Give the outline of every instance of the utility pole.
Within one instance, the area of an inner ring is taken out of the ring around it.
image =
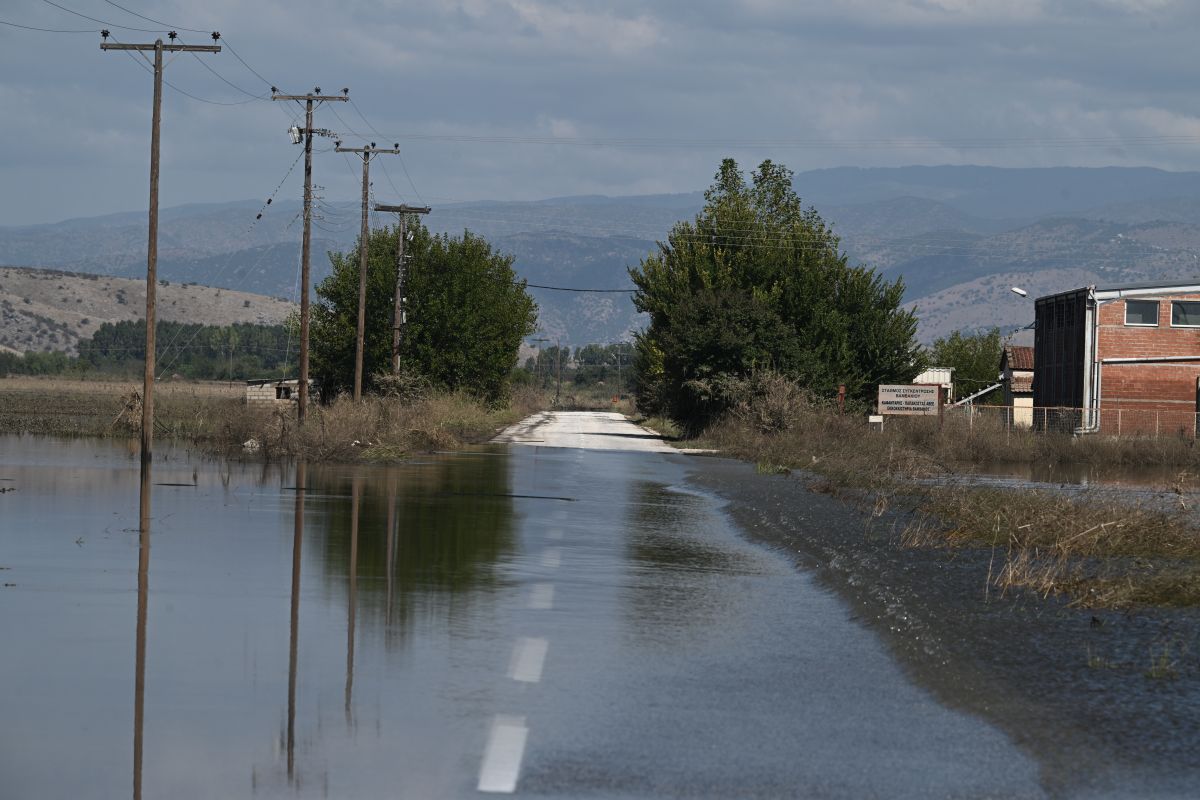
[[[537,355],[535,359],[535,367],[534,371],[539,391],[545,388],[544,383],[542,365],[542,349],[539,345],[537,348]],[[529,340],[531,343],[538,344],[549,341],[547,338],[533,338]]]
[[[381,212],[393,212],[398,214],[397,274],[394,295],[392,353],[392,372],[398,374],[400,367],[400,350],[402,342],[402,330],[406,322],[405,263],[405,248],[408,236],[407,223],[409,214],[424,215],[431,213],[431,208],[427,206],[394,205],[376,204],[373,210]]]
[[[312,143],[314,134],[333,136],[330,130],[313,128],[313,114],[315,106],[327,101],[339,101],[344,102],[348,100],[348,89],[343,89],[343,95],[321,95],[320,87],[316,87],[313,93],[302,95],[288,95],[278,94],[277,89],[272,86],[272,100],[292,100],[305,103],[306,121],[303,129],[294,126],[289,130],[294,144],[305,143],[305,155],[301,287],[299,375],[298,398],[298,422],[303,423],[306,416],[309,387],[309,295],[311,240],[312,172]]]
[[[554,404],[556,407],[559,405],[560,397],[562,369],[561,344],[559,340],[556,340],[556,365],[557,369],[556,390]]]
[[[356,334],[355,371],[353,399],[357,401],[361,400],[363,377],[363,358],[365,327],[366,287],[369,244],[368,206],[369,190],[369,166],[372,157],[379,154],[399,154],[398,142],[391,150],[376,149],[375,143],[359,148],[343,148],[340,142],[335,142],[336,152],[343,153],[351,152],[361,154],[363,164],[362,171],[362,214],[359,253],[359,285]]]
[[[222,48],[214,43],[221,37],[217,31],[212,33],[213,45],[184,45],[174,43],[178,35],[172,30],[168,35],[171,44],[164,44],[160,38],[152,44],[130,44],[108,43],[109,30],[102,30],[102,51],[118,50],[154,53],[153,72],[154,80],[151,143],[150,185],[146,291],[146,347],[142,404],[141,443],[141,459],[144,464],[151,462],[154,418],[154,376],[155,370],[157,255],[160,155],[160,135],[163,68],[163,52],[192,52],[219,53]]]

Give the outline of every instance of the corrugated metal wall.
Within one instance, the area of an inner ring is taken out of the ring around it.
[[[1035,366],[1033,386],[1034,405],[1039,407],[1082,408],[1084,384],[1086,315],[1087,289],[1082,289],[1038,299],[1035,305]]]

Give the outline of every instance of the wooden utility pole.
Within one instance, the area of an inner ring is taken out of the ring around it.
[[[561,344],[559,340],[556,340],[556,368],[557,373],[556,382],[556,390],[554,404],[556,407],[559,405],[560,399],[562,368],[562,361]]]
[[[327,101],[348,101],[348,89],[343,89],[343,95],[321,95],[319,86],[311,93],[304,95],[288,95],[278,94],[276,88],[272,86],[272,100],[292,100],[305,103],[306,123],[303,129],[296,127],[290,129],[294,144],[299,144],[302,136],[305,148],[303,224],[301,283],[300,336],[298,403],[298,422],[303,423],[306,417],[309,388],[309,285],[310,279],[312,183],[312,143],[314,134],[333,136],[330,130],[313,128],[313,114],[315,106]]]
[[[362,214],[359,253],[359,283],[356,338],[354,392],[352,397],[356,401],[361,400],[363,379],[363,357],[365,330],[365,317],[369,240],[368,208],[369,192],[369,168],[371,157],[380,154],[399,154],[398,142],[391,150],[376,149],[375,143],[359,148],[344,148],[337,141],[336,152],[343,153],[349,152],[361,154],[363,164],[362,171]]]
[[[166,44],[160,39],[151,44],[123,44],[106,42],[110,32],[103,29],[101,49],[146,52],[154,52],[153,71],[154,80],[151,143],[150,185],[146,291],[146,352],[144,362],[144,381],[142,401],[141,442],[141,461],[151,462],[154,419],[154,382],[155,368],[158,207],[160,164],[160,133],[163,68],[163,52],[194,52],[219,53],[222,48],[215,44],[220,35],[216,32],[212,33],[213,45],[189,45],[175,44],[176,34],[173,30],[168,34],[171,44]]]
[[[392,374],[398,374],[400,367],[400,350],[402,342],[402,330],[406,322],[405,263],[406,258],[405,249],[408,235],[407,224],[409,214],[423,215],[431,213],[431,208],[406,205],[390,205],[376,204],[374,210],[382,212],[393,212],[398,214],[397,274],[394,293],[392,352]]]

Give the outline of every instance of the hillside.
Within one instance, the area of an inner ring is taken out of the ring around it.
[[[1107,283],[1196,277],[1200,272],[1200,173],[1172,173],[1146,168],[1009,169],[957,166],[953,167],[839,168],[797,173],[794,184],[806,204],[813,204],[837,233],[850,260],[904,280],[907,300],[921,309],[921,337],[925,342],[956,329],[997,325],[1011,331],[1029,322],[1032,305],[992,296],[990,288],[1007,281],[1027,287],[1034,296],[1094,282]],[[573,288],[629,289],[628,270],[664,239],[675,221],[692,218],[704,204],[701,193],[628,197],[562,197],[533,202],[486,201],[437,205],[423,221],[432,231],[459,234],[466,228],[490,239],[500,251],[513,254],[516,272],[533,283]],[[279,200],[256,221],[261,202],[181,206],[162,210],[159,275],[172,283],[187,282],[284,297],[295,297],[300,237],[297,200]],[[67,270],[136,279],[144,270],[145,213],[121,213],[36,226],[0,228],[0,263]],[[572,345],[626,339],[645,322],[623,293],[559,292],[533,288],[540,310],[541,335]],[[358,229],[357,202],[322,201],[313,241],[313,284],[328,274],[327,251],[352,248]],[[51,339],[25,323],[16,340],[29,336]],[[372,225],[393,224],[390,215],[375,215]]]
[[[75,354],[78,340],[90,337],[102,323],[144,318],[145,305],[144,280],[15,267],[0,267],[0,347],[17,352],[58,350]],[[158,316],[161,321],[187,322],[221,325],[236,323],[276,324],[283,322],[293,307],[291,303],[265,295],[163,280],[157,289]]]

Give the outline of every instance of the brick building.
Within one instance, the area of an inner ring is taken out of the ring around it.
[[[1079,433],[1101,432],[1111,434],[1196,435],[1200,398],[1200,282],[1082,288],[1036,299],[1033,406],[1060,411],[1044,412],[1046,425],[1072,426]]]

